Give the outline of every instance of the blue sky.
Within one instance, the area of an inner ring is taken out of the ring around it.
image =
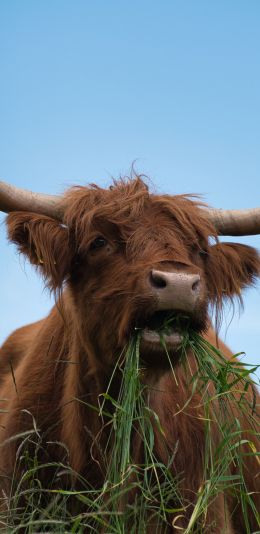
[[[204,0],[127,1],[49,0],[38,2],[27,0],[3,0],[0,5],[0,65],[1,79],[0,118],[0,178],[23,187],[57,194],[70,184],[94,182],[102,185],[109,184],[111,176],[127,173],[135,159],[137,169],[148,174],[159,191],[174,193],[201,193],[206,201],[215,207],[234,208],[252,207],[260,204],[260,3],[256,0],[245,2],[238,0],[211,2]],[[33,270],[16,254],[13,246],[8,245],[3,224],[0,228],[1,261],[0,265],[1,301],[0,342],[17,326],[44,316],[51,306],[49,297]],[[228,329],[223,324],[223,334],[235,352],[246,351],[248,361],[259,364],[260,284],[245,294],[245,312],[238,318],[237,314]],[[259,236],[239,240],[259,248]]]

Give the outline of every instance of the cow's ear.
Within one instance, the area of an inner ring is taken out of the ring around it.
[[[207,268],[208,289],[210,298],[220,304],[224,297],[231,298],[238,295],[240,299],[241,290],[248,286],[253,285],[260,273],[260,257],[256,249],[246,245],[234,243],[219,243],[210,247],[208,255]]]
[[[26,255],[32,264],[36,266],[41,272],[48,286],[52,289],[57,290],[61,287],[69,272],[72,256],[69,244],[69,236],[68,229],[58,221],[48,217],[28,212],[13,212],[7,216],[8,234],[10,241],[16,244],[20,252]]]

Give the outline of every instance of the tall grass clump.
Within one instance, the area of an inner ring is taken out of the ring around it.
[[[164,430],[158,416],[152,409],[149,402],[149,388],[145,382],[145,368],[140,356],[141,332],[136,332],[131,339],[127,348],[117,361],[106,391],[100,397],[99,411],[93,412],[93,417],[99,417],[107,437],[102,453],[106,474],[104,482],[99,488],[91,487],[87,481],[72,471],[67,461],[62,464],[39,464],[37,452],[42,448],[41,436],[34,421],[30,432],[23,436],[17,458],[21,455],[26,466],[14,489],[10,500],[3,494],[6,505],[0,513],[0,530],[7,533],[24,532],[81,533],[88,532],[114,534],[146,534],[148,524],[151,532],[162,534],[184,514],[187,503],[183,503],[179,489],[182,473],[174,474],[174,462],[178,447],[170,451],[167,465],[163,464],[156,455],[155,434],[167,444]],[[237,358],[226,359],[221,352],[196,333],[188,330],[183,337],[179,365],[183,366],[187,380],[187,398],[181,410],[185,410],[195,393],[200,392],[205,434],[204,467],[203,481],[199,488],[185,533],[204,534],[208,508],[220,492],[233,495],[241,505],[247,534],[250,530],[248,515],[250,509],[260,524],[259,510],[255,509],[253,500],[247,489],[242,467],[250,454],[260,463],[259,455],[250,437],[258,432],[254,391],[249,374],[256,372],[256,367],[243,366]],[[246,439],[236,416],[231,417],[235,405],[248,422],[249,431]],[[64,475],[80,482],[80,490],[58,488],[57,480],[61,486]],[[53,483],[46,489],[41,486],[41,470],[49,468],[53,470]],[[162,345],[169,359],[169,369],[175,374],[164,339],[169,323],[160,332]],[[191,351],[196,361],[196,371],[189,365]],[[120,385],[116,395],[112,394],[115,377]],[[246,399],[246,392],[252,388],[252,404]],[[30,454],[33,446],[36,454]],[[175,377],[175,388],[179,386]],[[216,444],[216,427],[218,439]]]
[[[110,458],[107,468],[107,475],[101,498],[101,508],[106,508],[112,512],[108,514],[108,522],[105,526],[106,532],[123,533],[145,533],[148,521],[152,525],[155,533],[160,527],[160,532],[164,531],[163,525],[167,526],[167,515],[169,511],[169,504],[175,498],[178,502],[178,481],[172,474],[170,469],[173,458],[169,458],[169,465],[163,465],[156,456],[154,450],[154,424],[164,440],[164,433],[157,415],[149,406],[149,392],[142,381],[143,370],[141,366],[139,349],[140,343],[140,335],[136,335],[130,342],[123,365],[120,365],[122,375],[120,391],[116,402],[107,393],[103,396],[114,404],[115,409],[112,421],[112,427],[105,452]],[[139,455],[139,463],[135,462]],[[108,453],[112,450],[112,454]]]
[[[191,378],[192,390],[200,390],[202,394],[203,405],[205,417],[205,435],[206,439],[204,455],[204,481],[199,490],[196,503],[188,525],[187,532],[193,532],[197,522],[203,523],[209,505],[218,494],[232,495],[241,507],[247,534],[251,532],[249,522],[249,510],[254,515],[260,527],[260,511],[256,509],[252,497],[247,489],[244,474],[244,467],[249,456],[253,456],[259,467],[260,473],[260,452],[256,450],[253,437],[259,438],[259,416],[256,412],[256,395],[253,381],[249,376],[254,374],[259,366],[245,365],[240,362],[238,354],[228,360],[222,355],[221,351],[195,332],[190,332],[183,349],[186,357],[188,347],[192,351],[196,359],[197,371]],[[242,430],[237,415],[237,411],[244,419],[246,426]],[[217,447],[213,438],[217,427],[218,441]],[[184,359],[185,364],[188,369],[188,358]],[[250,397],[245,394],[251,389]]]

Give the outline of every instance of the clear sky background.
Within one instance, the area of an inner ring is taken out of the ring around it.
[[[149,175],[158,191],[172,193],[200,193],[211,206],[226,208],[250,208],[260,204],[260,1],[254,0],[248,2],[237,0],[210,2],[206,0],[117,1],[111,0],[30,0],[0,0],[0,178],[19,186],[49,193],[59,193],[68,185],[95,182],[100,185],[109,184],[111,177],[128,172],[134,159],[138,170]],[[0,226],[0,290],[1,300],[0,343],[16,327],[40,318],[48,312],[52,303],[39,278],[7,242],[5,228]],[[246,361],[260,364],[259,334],[260,284],[256,289],[245,292],[245,312],[239,318],[237,313],[230,326],[231,313],[223,324],[222,334],[235,352],[243,351],[247,353]],[[259,248],[260,237],[250,237],[239,240]]]

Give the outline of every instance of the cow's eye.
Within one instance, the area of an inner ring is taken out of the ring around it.
[[[207,257],[208,253],[208,252],[202,249],[200,250],[199,251],[199,256],[205,259]]]
[[[96,237],[90,246],[90,250],[96,250],[101,248],[105,246],[108,242],[104,237],[100,236]]]

